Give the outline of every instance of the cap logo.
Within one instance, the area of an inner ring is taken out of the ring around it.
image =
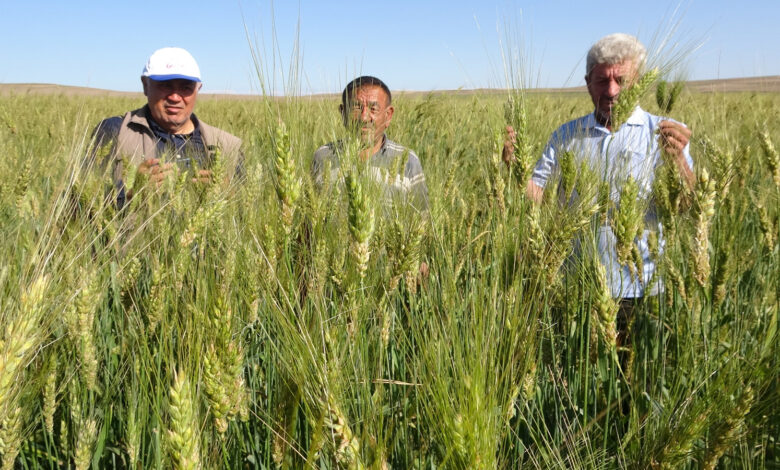
[[[149,77],[155,80],[168,80],[174,78],[184,78],[199,82],[201,81],[200,72],[197,64],[194,59],[186,50],[179,48],[162,48],[154,52],[149,58],[142,75]]]

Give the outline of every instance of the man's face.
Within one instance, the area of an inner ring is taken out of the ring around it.
[[[345,125],[359,133],[361,139],[364,144],[374,146],[380,144],[384,133],[391,121],[394,109],[388,102],[388,96],[380,86],[368,85],[356,89],[347,103],[347,109],[341,109]]]
[[[157,81],[144,77],[142,81],[144,85],[144,90],[153,119],[159,125],[167,132],[174,134],[183,132],[188,126],[193,111],[200,86],[199,82],[183,79],[176,79],[161,81]]]
[[[630,61],[626,61],[618,64],[597,64],[586,77],[587,88],[595,108],[595,113],[597,121],[605,125],[609,125],[611,121],[611,111],[622,88],[629,85],[636,79],[637,71],[634,62]]]

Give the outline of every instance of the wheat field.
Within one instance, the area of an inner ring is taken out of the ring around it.
[[[195,111],[199,118],[244,139],[244,181],[217,178],[212,185],[194,185],[183,174],[155,190],[140,175],[126,174],[127,185],[139,189],[128,208],[116,211],[104,175],[81,166],[90,150],[90,132],[100,119],[142,106],[138,99],[15,94],[0,97],[0,326],[0,446],[3,468],[563,468],[779,468],[780,460],[778,301],[780,290],[780,121],[780,96],[776,93],[682,93],[669,110],[660,110],[652,92],[642,99],[643,108],[687,123],[694,131],[691,147],[698,183],[690,193],[664,173],[653,193],[667,240],[658,265],[665,292],[645,301],[630,324],[631,345],[615,343],[616,303],[605,290],[604,269],[587,257],[572,257],[575,243],[590,240],[601,221],[622,217],[618,208],[595,196],[564,205],[549,189],[541,206],[529,202],[521,188],[550,133],[560,124],[593,110],[586,94],[483,93],[465,96],[442,93],[398,98],[389,137],[417,151],[425,172],[430,196],[430,213],[420,214],[401,203],[387,203],[356,161],[342,164],[347,181],[316,188],[309,175],[312,154],[321,144],[345,137],[334,97],[201,101]],[[598,177],[573,164],[562,175],[559,191],[598,194]],[[506,124],[519,128],[526,158],[508,169],[499,158]]]

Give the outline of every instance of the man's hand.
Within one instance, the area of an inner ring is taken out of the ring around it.
[[[679,123],[673,121],[665,120],[660,122],[658,132],[661,146],[668,154],[679,158],[683,158],[683,150],[690,140],[692,133],[688,128]]]
[[[157,188],[159,187],[167,177],[172,175],[176,171],[175,164],[171,162],[160,164],[160,159],[156,158],[150,158],[143,161],[138,168],[138,172],[143,174],[148,175],[150,181],[154,182]]]
[[[206,170],[200,169],[197,173],[192,179],[193,182],[198,183],[208,184],[212,182],[212,170]]]
[[[422,280],[424,280],[428,278],[430,271],[429,266],[426,261],[421,261],[419,267],[419,273]]]
[[[659,141],[664,153],[671,157],[672,160],[677,167],[684,181],[689,188],[693,188],[695,181],[694,175],[685,158],[684,149],[688,144],[692,134],[691,130],[679,123],[673,121],[665,120],[660,122],[658,131],[659,137]]]
[[[512,126],[506,125],[506,136],[504,141],[504,145],[502,151],[502,159],[507,166],[510,166],[515,159],[514,154],[514,150],[516,142],[516,133]]]

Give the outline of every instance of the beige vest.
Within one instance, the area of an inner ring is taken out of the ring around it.
[[[123,160],[134,165],[138,165],[146,159],[157,157],[157,139],[148,125],[146,109],[145,107],[127,113],[124,117],[113,149],[109,157],[113,164],[113,179],[115,184],[120,183],[123,173]],[[242,158],[240,148],[242,143],[240,139],[226,132],[200,121],[200,128],[203,141],[207,148],[213,146],[219,149],[226,160],[226,174],[233,175]]]

